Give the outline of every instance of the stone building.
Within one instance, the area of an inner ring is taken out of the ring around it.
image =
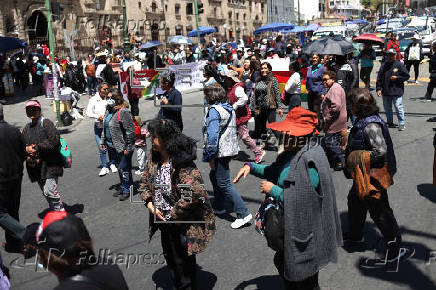
[[[59,0],[51,1],[51,5],[56,51],[59,55],[70,55],[74,52],[81,55],[91,52],[97,46],[105,45],[107,40],[112,43],[113,47],[120,47],[123,43],[123,0]],[[126,0],[127,20],[130,34],[135,36],[136,40],[143,42],[151,40],[159,40],[166,43],[167,38],[174,35],[185,35],[195,27],[195,18],[193,6],[193,0]],[[215,35],[217,38],[226,39],[238,38],[252,35],[254,29],[267,23],[267,0],[202,0],[204,12],[199,15],[199,25],[216,27],[218,31]],[[44,0],[2,0],[2,7],[0,11],[0,35],[17,37],[26,40],[31,47],[40,44],[48,44],[48,38],[47,17]]]
[[[122,0],[58,0],[56,1],[51,1],[51,8],[55,40],[56,52],[60,55],[71,55],[71,47],[78,51],[92,51],[94,47],[99,45],[99,41],[101,37],[101,32],[104,27],[110,27],[104,31],[109,31],[112,36],[114,47],[122,43]],[[17,37],[26,40],[31,47],[40,44],[48,44],[48,36],[47,15],[45,7],[45,1],[37,0],[2,0],[2,7],[0,10],[0,35]]]
[[[134,30],[135,36],[144,37],[144,41],[151,40],[157,40],[165,42],[168,37],[175,35],[185,35],[196,27],[195,20],[194,9],[192,0],[139,0],[135,1],[128,1],[127,6],[127,17],[129,20],[129,29]],[[201,0],[203,7],[204,13],[199,14],[199,26],[214,26],[218,31],[214,36],[223,39],[233,39],[235,35],[239,38],[252,35],[253,31],[258,27],[267,23],[267,0]]]

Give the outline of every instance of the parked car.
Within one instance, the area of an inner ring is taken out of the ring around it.
[[[431,53],[431,46],[432,42],[436,40],[436,18],[432,17],[423,16],[417,17],[412,18],[410,23],[406,26],[415,30],[420,34],[422,42],[424,53],[428,55]]]
[[[319,27],[317,31],[313,33],[312,39],[314,40],[320,38],[324,36],[328,36],[332,33],[335,35],[339,35],[347,39],[351,39],[355,32],[351,29],[346,26],[324,26],[320,27]]]

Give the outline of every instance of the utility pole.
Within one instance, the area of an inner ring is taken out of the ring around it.
[[[126,10],[126,4],[125,0],[123,0],[123,26],[124,38],[123,43],[124,51],[126,52],[130,51],[131,47],[130,45],[130,41],[128,33],[127,15]]]
[[[45,0],[45,4],[48,21],[49,44],[51,62],[52,64],[52,71],[53,79],[54,91],[54,95],[57,117],[58,125],[59,125],[63,124],[60,117],[60,102],[58,90],[58,83],[56,66],[54,49],[54,37],[52,25],[52,18],[50,4],[50,0]]]
[[[200,45],[201,41],[200,33],[199,28],[199,24],[198,7],[198,0],[194,0],[195,19],[196,23],[196,28],[198,40],[198,45]]]
[[[301,25],[300,12],[300,0],[298,0],[298,5],[297,3],[298,7],[298,25]]]
[[[233,28],[234,30],[234,34],[233,34],[235,42],[237,42],[236,29],[236,8],[237,0],[232,0],[233,7],[233,11],[234,25],[233,24],[234,28]]]

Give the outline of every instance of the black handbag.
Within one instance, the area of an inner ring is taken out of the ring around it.
[[[264,222],[265,229],[264,230],[264,234],[266,238],[268,246],[272,249],[279,252],[284,252],[284,207],[282,202],[278,202],[275,206],[268,208],[265,213]]]

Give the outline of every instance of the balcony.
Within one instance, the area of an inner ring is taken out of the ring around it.
[[[225,19],[224,16],[220,15],[209,15],[211,16],[207,16],[207,21],[211,24],[220,25],[225,23]]]
[[[159,10],[159,12],[145,12],[146,20],[156,20],[158,21],[165,20],[165,14]]]

